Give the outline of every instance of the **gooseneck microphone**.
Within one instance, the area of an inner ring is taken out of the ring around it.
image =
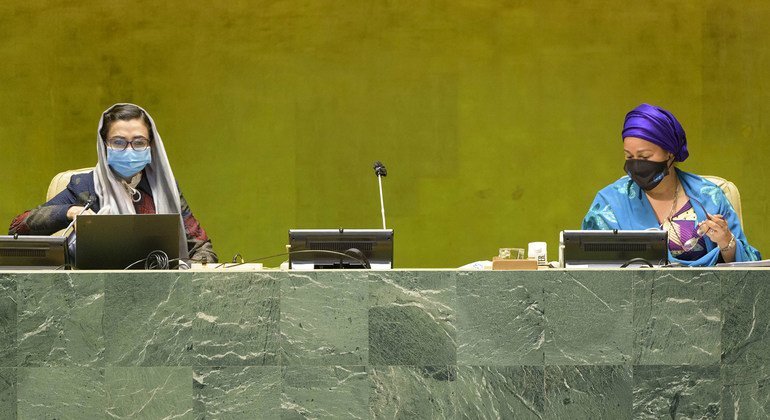
[[[387,176],[387,171],[384,165],[380,161],[376,161],[373,166],[375,173],[378,179],[379,186],[379,190],[381,205],[381,209],[383,229],[384,231],[386,228],[386,224],[384,203],[382,185],[382,178]]]
[[[81,215],[86,211],[93,206],[95,202],[97,197],[92,195],[89,195],[89,197],[85,204],[84,208],[81,211],[64,230],[61,235],[62,237],[67,236],[68,232],[74,225],[76,221],[77,216]]]

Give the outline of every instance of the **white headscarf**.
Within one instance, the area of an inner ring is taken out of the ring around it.
[[[145,110],[137,106],[147,117],[151,123],[152,139],[151,152],[152,162],[143,169],[151,188],[154,203],[157,214],[179,214],[180,230],[180,253],[179,258],[188,258],[188,254],[186,232],[180,212],[181,212],[180,194],[164,148],[163,143],[152,118]],[[97,151],[98,161],[93,173],[95,190],[102,208],[106,210],[103,214],[136,214],[132,198],[122,184],[120,178],[108,167],[106,146],[100,133],[103,125],[104,115],[118,105],[137,105],[121,103],[112,106],[105,111],[99,121],[97,132]]]

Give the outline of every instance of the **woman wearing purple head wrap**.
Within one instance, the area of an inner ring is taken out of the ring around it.
[[[735,211],[720,188],[702,177],[682,171],[675,167],[675,162],[682,162],[689,157],[685,132],[678,120],[667,110],[643,103],[626,114],[622,134],[625,156],[624,170],[627,175],[600,191],[583,221],[583,230],[641,230],[653,228],[666,229],[669,233],[669,261],[692,266],[709,266],[719,262],[750,261],[760,259],[760,253],[748,244]]]

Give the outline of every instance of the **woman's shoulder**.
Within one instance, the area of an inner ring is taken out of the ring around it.
[[[680,180],[688,187],[696,193],[712,195],[717,194],[723,194],[722,185],[730,182],[722,178],[714,176],[704,176],[691,173],[680,170],[677,169]]]
[[[634,198],[639,196],[639,189],[627,174],[625,175],[600,190],[597,195],[607,198],[614,197],[621,197]]]
[[[727,182],[726,180],[720,177],[716,176],[711,176],[701,175],[685,171],[681,169],[677,168],[676,170],[680,180],[703,183],[709,185],[716,185],[720,182]]]
[[[708,177],[696,174],[682,170],[683,169],[676,168],[676,171],[681,181],[700,182],[713,183]]]
[[[734,207],[731,199],[740,201],[740,197],[734,185],[728,181],[718,177],[710,177],[679,171],[680,179],[685,186],[691,198],[695,198],[705,205],[710,206],[716,206],[716,208],[709,207],[709,211],[714,212],[722,212],[726,211],[725,207]],[[730,199],[727,195],[726,191],[732,191]]]
[[[94,189],[94,185],[93,171],[88,172],[73,174],[67,187],[74,192],[85,191],[89,191]]]

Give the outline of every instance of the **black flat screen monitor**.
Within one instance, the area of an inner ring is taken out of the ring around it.
[[[77,217],[76,247],[74,264],[77,269],[123,269],[136,262],[146,258],[153,251],[159,250],[165,252],[170,260],[179,258],[179,237],[181,226],[179,214],[143,214],[141,215],[82,215]],[[131,269],[144,269],[144,263],[137,263]],[[178,263],[172,262],[171,267],[176,267]]]
[[[68,264],[66,238],[53,236],[37,236],[15,235],[13,236],[0,236],[0,269],[7,270],[48,269],[57,269],[66,268]]]
[[[646,266],[644,260],[655,266],[661,266],[668,263],[668,234],[665,230],[566,230],[561,233],[560,256],[560,261],[563,267],[619,267],[634,260],[629,266],[635,267]]]
[[[294,269],[332,269],[365,268],[367,264],[373,269],[388,269],[393,268],[393,229],[375,229],[371,230],[359,229],[291,229],[289,233],[289,268]]]

